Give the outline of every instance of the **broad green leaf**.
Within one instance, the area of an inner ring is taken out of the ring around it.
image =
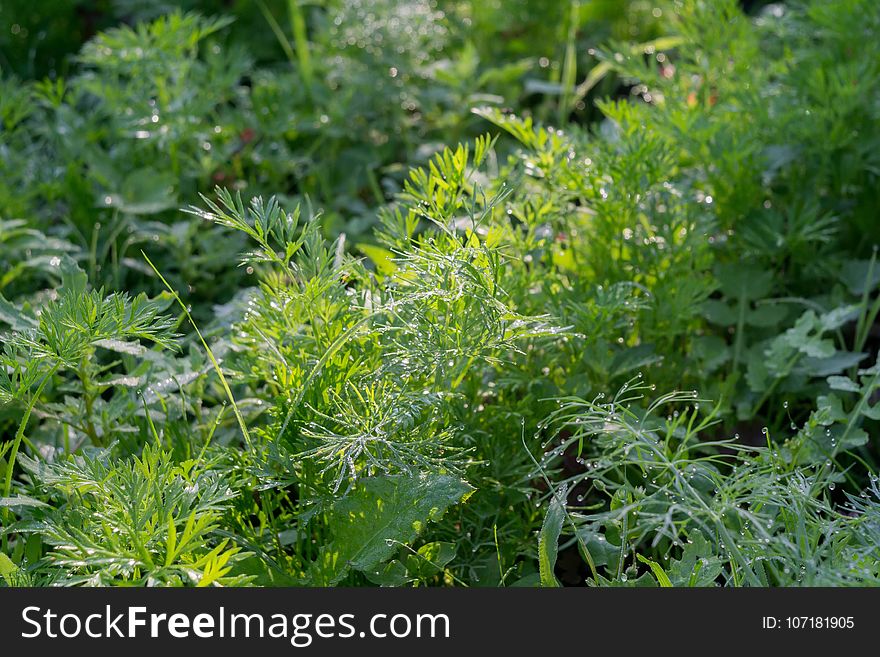
[[[839,445],[839,450],[848,450],[867,445],[870,439],[868,434],[864,429],[860,428],[851,429],[847,432],[845,428],[841,427],[842,431],[840,432]]]
[[[541,586],[541,578],[539,573],[532,573],[517,580],[510,585],[511,587],[522,588],[536,588]]]
[[[703,317],[713,324],[720,326],[729,326],[737,323],[737,314],[735,309],[723,301],[715,299],[709,299],[704,302],[702,306],[702,313]]]
[[[609,569],[616,569],[620,553],[620,546],[613,543],[604,536],[592,528],[584,527],[578,529],[579,545],[582,549],[586,549],[589,553],[595,566],[608,566]]]
[[[599,586],[606,587],[631,588],[657,588],[657,583],[651,573],[646,572],[636,578],[624,576],[618,578],[612,579],[599,575],[596,581]]]
[[[880,263],[874,262],[870,260],[853,260],[843,263],[840,273],[840,278],[846,285],[852,294],[860,296],[867,290],[873,290],[880,282]]]
[[[538,546],[538,552],[541,586],[546,587],[559,587],[560,585],[554,573],[555,566],[558,554],[558,542],[565,519],[565,495],[566,489],[563,487],[553,495],[539,535]]]
[[[689,541],[684,547],[681,558],[670,562],[668,573],[670,581],[674,587],[704,587],[714,585],[715,581],[722,571],[722,562],[714,553],[714,549],[700,531],[693,531],[689,537]]]
[[[880,401],[872,406],[867,404],[862,407],[861,414],[866,417],[873,420],[880,420]]]
[[[763,304],[750,311],[746,314],[746,320],[747,324],[757,327],[766,327],[779,326],[785,319],[788,314],[788,308],[781,304],[772,305],[768,304]]]
[[[20,569],[5,553],[0,553],[0,574],[7,583],[7,584],[11,586],[13,582],[13,575]]]
[[[46,507],[50,506],[41,501],[31,497],[25,496],[18,496],[14,497],[6,497],[0,498],[0,507],[5,507],[9,508],[16,507]]]
[[[730,348],[724,340],[717,336],[709,335],[711,336],[699,336],[694,339],[693,344],[693,352],[696,358],[702,361],[704,370],[708,373],[711,373],[726,362],[730,360],[731,354]]]
[[[847,414],[843,411],[841,399],[835,394],[822,395],[817,398],[816,418],[819,423],[824,426],[829,426],[834,423],[844,421],[848,418]]]
[[[739,263],[732,263],[717,267],[716,274],[722,292],[727,298],[753,300],[760,299],[768,295],[772,289],[773,277],[773,272],[768,270],[761,270],[743,265]]]
[[[820,377],[832,375],[846,370],[857,365],[867,354],[860,352],[856,352],[836,351],[834,354],[826,358],[814,358],[808,357],[803,359],[801,367],[809,376]]]
[[[119,191],[110,194],[101,200],[106,204],[106,198],[110,199],[109,205],[129,214],[153,214],[166,210],[177,207],[178,201],[175,192],[176,179],[170,173],[157,171],[151,168],[142,168],[131,172],[124,180]]]
[[[418,476],[393,475],[363,478],[354,490],[336,502],[329,513],[328,530],[332,540],[322,548],[310,571],[310,579],[314,585],[333,585],[342,580],[351,569],[376,572],[379,566],[393,556],[402,544],[411,543],[424,529],[429,522],[439,520],[449,507],[466,499],[475,490],[461,479],[450,475],[422,474]]]
[[[666,588],[672,587],[672,584],[668,576],[660,564],[637,553],[638,560],[649,566],[657,581],[660,586]]]
[[[95,345],[118,353],[127,354],[135,356],[141,356],[148,351],[144,346],[139,343],[131,341],[126,341],[115,339],[102,339],[94,342]]]
[[[611,366],[611,376],[618,376],[660,361],[663,358],[655,353],[655,348],[653,344],[641,344],[623,350],[618,352],[615,356]]]
[[[860,389],[859,385],[846,376],[830,376],[826,378],[831,389],[852,392],[858,392]]]
[[[361,251],[375,264],[377,272],[384,277],[392,274],[398,269],[397,265],[394,261],[394,254],[390,251],[384,248],[378,246],[365,243],[359,243],[355,246]]]
[[[0,321],[10,325],[13,331],[21,331],[32,328],[34,328],[38,325],[38,321],[25,314],[0,294]]]
[[[448,542],[431,542],[420,547],[415,554],[407,554],[407,568],[410,573],[422,577],[432,576],[442,571],[455,556],[456,552],[456,544]]]
[[[380,586],[392,587],[401,586],[413,580],[407,568],[399,561],[396,559],[384,564],[380,564],[374,571],[364,571],[364,574],[369,581]]]
[[[836,308],[831,311],[820,316],[819,320],[823,331],[830,331],[839,328],[845,324],[856,319],[860,311],[859,305],[849,305]]]

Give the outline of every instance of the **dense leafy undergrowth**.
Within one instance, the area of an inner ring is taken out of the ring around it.
[[[539,3],[382,2],[236,4],[238,23],[177,12],[153,19],[133,2],[127,15],[144,21],[100,33],[83,46],[69,74],[27,83],[6,73],[0,82],[0,458],[1,576],[7,585],[128,585],[771,586],[880,584],[880,261],[880,6],[872,0],[814,0],[768,6],[747,15],[732,1],[550,3],[538,20]],[[17,56],[19,76],[41,76],[40,63]]]

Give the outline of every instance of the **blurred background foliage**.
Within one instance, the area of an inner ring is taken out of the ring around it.
[[[441,146],[478,136],[486,124],[469,110],[478,104],[521,109],[547,120],[595,121],[600,115],[586,96],[573,103],[563,91],[563,78],[581,77],[597,63],[590,50],[609,39],[647,41],[665,33],[664,3],[603,1],[570,3],[547,0],[456,2],[429,0],[212,2],[192,0],[176,3],[124,0],[89,2],[9,0],[0,7],[0,111],[3,157],[0,161],[0,217],[29,219],[30,225],[87,253],[87,271],[94,282],[138,290],[151,285],[136,252],[142,248],[167,260],[166,272],[177,287],[189,286],[195,304],[223,299],[242,282],[227,266],[241,245],[198,230],[198,223],[182,220],[176,209],[197,200],[197,193],[219,184],[252,195],[278,194],[285,201],[305,200],[323,211],[326,231],[368,240],[379,207],[399,192],[408,167],[425,163]],[[612,76],[599,82],[595,94],[617,93],[621,83]]]

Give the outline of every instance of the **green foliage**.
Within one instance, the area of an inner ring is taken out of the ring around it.
[[[559,583],[553,573],[558,555],[558,542],[565,518],[565,489],[555,494],[550,504],[540,532],[538,548],[539,563],[541,584],[546,587],[558,587]]]
[[[878,482],[880,265],[877,256],[880,53],[880,11],[871,0],[797,0],[744,15],[734,0],[666,2],[424,1],[226,3],[227,16],[210,17],[214,4],[189,0],[176,9],[142,2],[97,3],[92,26],[78,13],[70,38],[58,33],[55,3],[4,3],[18,30],[0,35],[0,533],[0,580],[4,585],[767,586],[880,584],[880,486]]]
[[[336,585],[351,569],[369,572],[376,569],[398,551],[400,543],[411,543],[425,528],[428,522],[439,520],[449,506],[461,502],[473,492],[465,482],[453,477],[441,475],[422,475],[418,477],[392,476],[368,477],[349,495],[337,501],[329,512],[328,529],[330,541],[322,547],[310,570],[308,580],[313,585]],[[417,553],[429,560],[435,551],[429,548]],[[439,547],[435,558],[440,558]]]
[[[128,461],[112,462],[104,452],[77,456],[50,466],[30,460],[24,463],[31,476],[53,491],[54,509],[37,520],[34,528],[50,547],[46,561],[68,573],[62,584],[174,586],[187,585],[201,586],[245,583],[247,578],[227,575],[236,560],[241,559],[240,548],[229,546],[228,539],[218,540],[213,534],[219,525],[225,505],[234,493],[227,486],[222,476],[191,460],[175,464],[164,451],[146,446],[141,456]]]

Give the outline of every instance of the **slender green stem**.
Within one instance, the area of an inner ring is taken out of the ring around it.
[[[17,456],[24,434],[27,425],[32,412],[42,392],[46,385],[57,370],[58,366],[56,365],[45,375],[29,402],[24,413],[15,435],[8,463],[4,485],[3,496],[6,497],[10,496],[14,466]]]
[[[570,6],[568,30],[563,65],[561,84],[561,94],[558,108],[557,121],[560,127],[567,123],[568,116],[573,108],[571,100],[574,94],[577,77],[576,41],[580,4],[578,0],[572,0]]]
[[[44,377],[30,399],[20,422],[14,438],[6,469],[6,473],[3,490],[3,497],[9,497],[11,492],[13,473],[21,443],[24,437],[24,433],[32,412],[43,390],[57,370],[59,366],[55,365]],[[5,553],[8,547],[8,534],[4,534],[3,539],[3,548]],[[8,520],[9,509],[4,509],[4,523]]]
[[[740,362],[744,337],[745,323],[745,319],[747,304],[745,297],[741,296],[739,300],[738,309],[738,314],[734,347],[734,351],[732,371],[736,374]]]
[[[869,264],[860,306],[862,310],[857,323],[854,351],[858,352],[863,348],[872,324],[878,310],[880,310],[880,296],[877,302],[871,310],[869,310],[869,303],[871,287],[871,282],[876,261],[877,255],[876,250],[873,254]]]
[[[180,306],[193,327],[211,362],[214,369],[217,373],[222,386],[232,406],[235,415],[246,443],[250,448],[251,444],[251,439],[245,422],[229,385],[217,360],[191,315],[189,310],[176,291],[168,282],[142,250],[142,254],[148,264]]]
[[[310,96],[313,87],[314,73],[311,57],[305,17],[300,4],[300,0],[288,0],[288,11],[300,72],[307,91]]]

